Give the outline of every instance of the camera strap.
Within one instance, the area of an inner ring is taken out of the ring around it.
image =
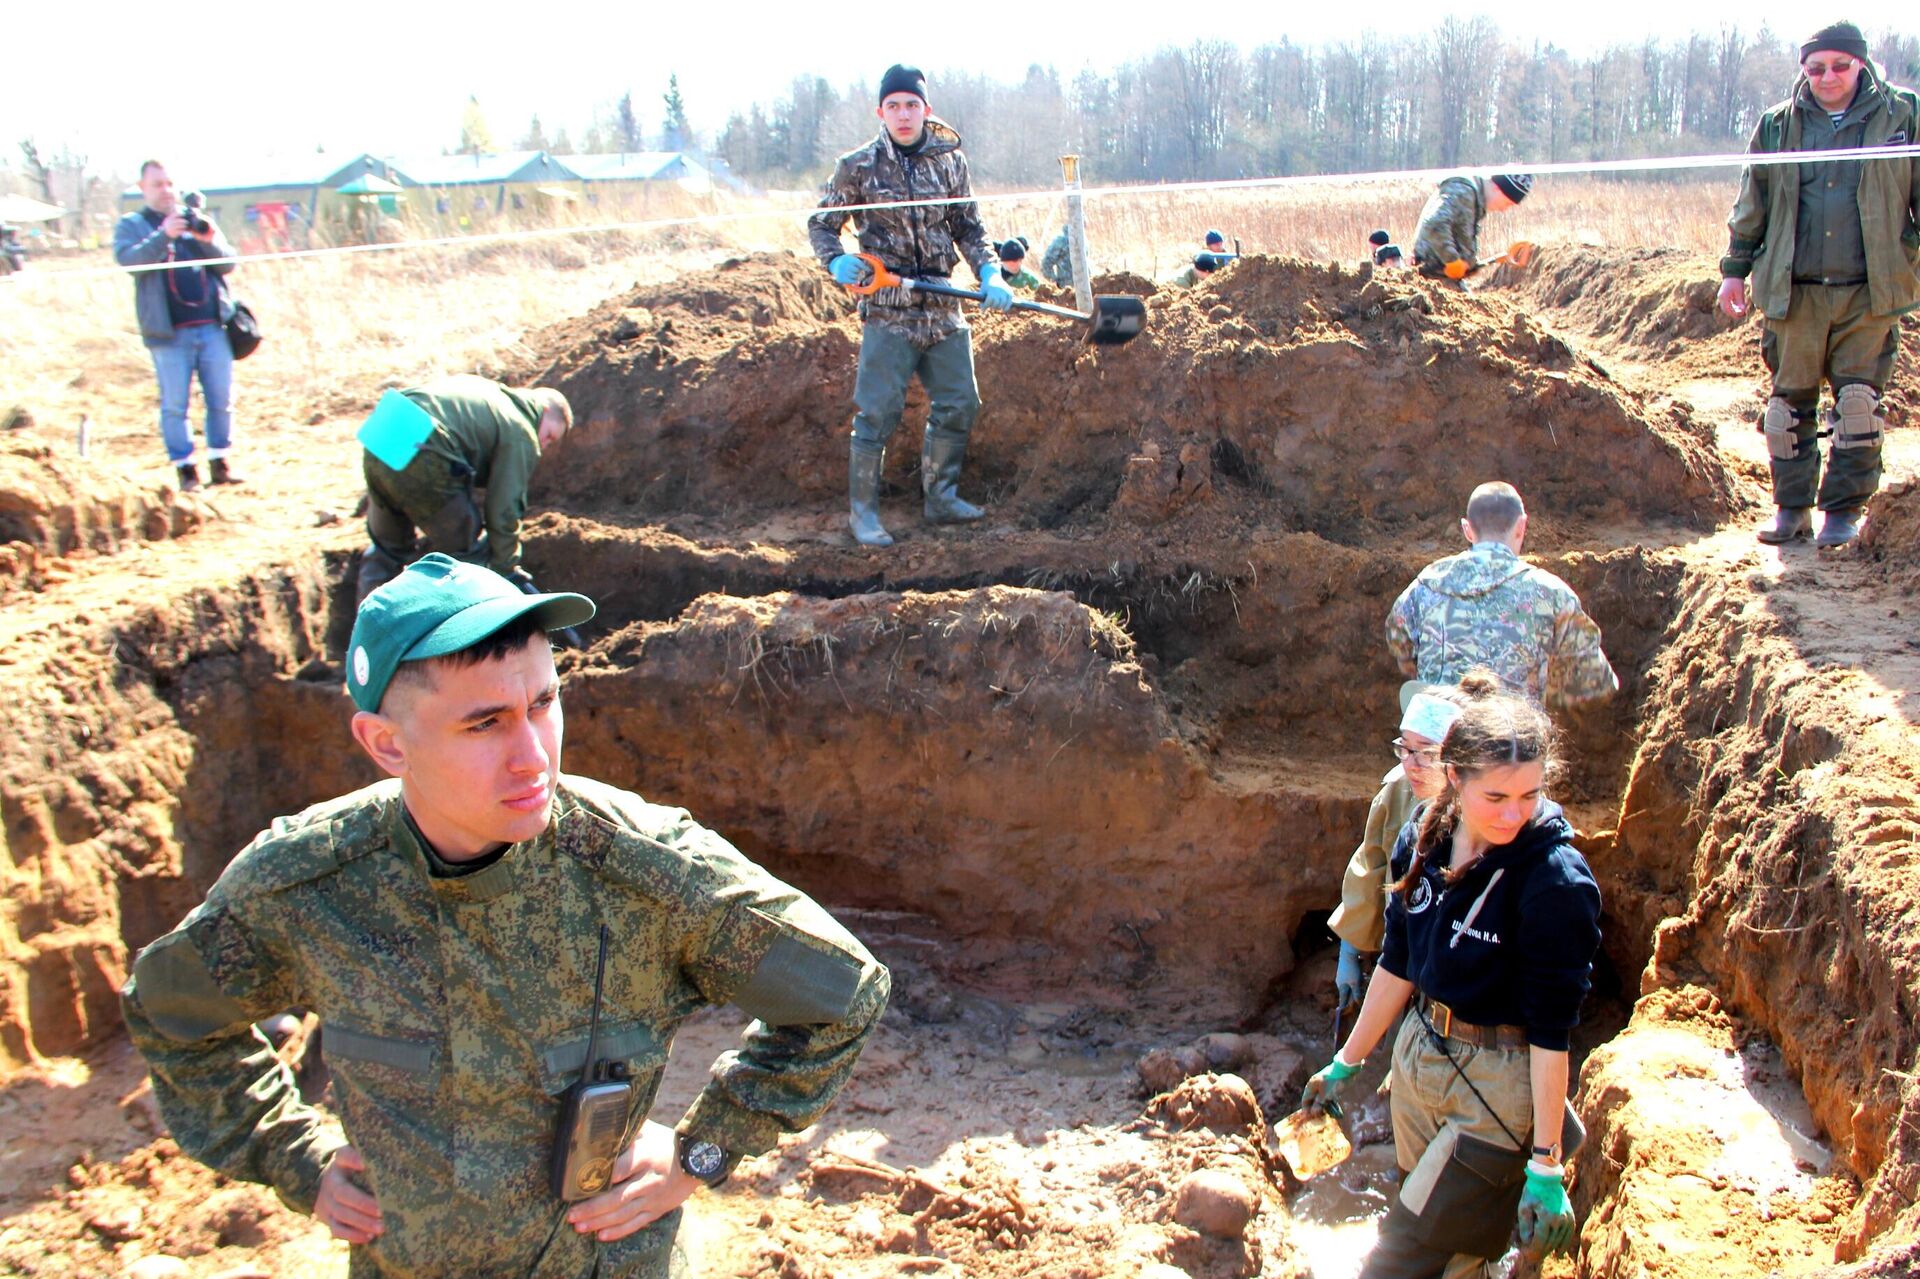
[[[1446,1059],[1471,1092],[1504,1133],[1513,1143],[1517,1151],[1529,1150],[1529,1144],[1516,1136],[1493,1107],[1489,1104],[1448,1048],[1445,1037],[1438,1032],[1421,1007],[1417,997],[1412,1002],[1413,1011],[1420,1021],[1430,1040]]]

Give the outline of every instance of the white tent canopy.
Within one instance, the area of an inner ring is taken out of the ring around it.
[[[24,196],[0,194],[0,222],[16,223],[49,221],[65,215],[68,211],[64,208]]]

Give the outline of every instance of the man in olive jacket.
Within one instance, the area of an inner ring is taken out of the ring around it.
[[[1812,535],[1811,508],[1817,504],[1825,516],[1815,545],[1842,546],[1856,537],[1865,507],[1880,481],[1883,428],[1879,407],[1895,358],[1898,316],[1920,304],[1920,168],[1910,156],[1747,167],[1729,224],[1730,240],[1718,299],[1724,312],[1737,316],[1753,305],[1764,315],[1762,354],[1772,379],[1763,421],[1777,513],[1757,534],[1762,543],[1784,543]],[[1907,146],[1920,134],[1920,96],[1886,82],[1867,58],[1866,38],[1852,23],[1836,22],[1801,45],[1801,73],[1790,96],[1764,113],[1748,147],[1750,153]],[[1826,422],[1831,441],[1824,480],[1818,446],[1821,380],[1832,388],[1833,405]]]

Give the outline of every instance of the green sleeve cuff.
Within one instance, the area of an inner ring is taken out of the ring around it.
[[[1751,273],[1753,265],[1751,258],[1745,258],[1730,256],[1720,260],[1720,270],[1723,278],[1731,278],[1746,279]]]
[[[691,1140],[711,1142],[734,1156],[758,1155],[774,1148],[784,1127],[778,1118],[744,1108],[724,1094],[715,1083],[708,1083],[677,1126],[678,1132]]]
[[[349,1144],[340,1123],[330,1116],[317,1122],[291,1145],[283,1150],[277,1162],[281,1165],[273,1170],[272,1185],[277,1195],[287,1207],[305,1215],[313,1214],[321,1178],[337,1151]]]

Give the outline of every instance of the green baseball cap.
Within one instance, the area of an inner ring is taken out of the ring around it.
[[[529,612],[536,612],[542,628],[550,632],[583,623],[593,617],[597,608],[588,597],[571,593],[529,594],[487,567],[460,562],[444,554],[431,552],[367,596],[358,609],[347,651],[347,687],[359,709],[377,712],[394,673],[401,663],[452,654],[478,643]]]

